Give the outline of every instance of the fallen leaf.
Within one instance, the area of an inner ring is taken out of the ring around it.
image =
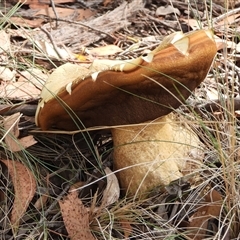
[[[187,229],[189,233],[185,234],[190,238],[196,240],[200,240],[204,239],[207,231],[208,221],[213,218],[218,218],[220,214],[221,210],[222,202],[222,198],[220,194],[214,189],[210,191],[209,191],[207,195],[205,197],[205,202],[201,204],[201,208],[200,206],[197,211],[193,214],[189,220],[189,224],[187,228]]]
[[[19,135],[19,131],[18,124],[21,116],[20,113],[16,113],[12,115],[5,118],[4,118],[3,122],[4,128],[7,134],[6,135],[4,139],[7,146],[8,146],[8,150],[12,151],[13,152],[21,151],[22,150],[37,143],[33,137],[32,135],[27,136],[20,139],[18,139]]]
[[[44,84],[48,77],[48,74],[45,73],[40,70],[42,69],[36,68],[30,68],[20,72],[20,77],[18,78],[18,82],[30,82],[35,86],[39,88],[42,88]]]
[[[209,86],[206,91],[207,99],[212,101],[216,99],[218,99],[219,95],[219,90],[218,90],[215,88],[211,86]]]
[[[104,0],[103,3],[104,8],[105,7],[113,1],[111,0]]]
[[[25,28],[12,29],[8,28],[8,32],[11,37],[14,38],[14,37],[17,38],[21,37],[22,38],[25,40],[26,39],[31,40],[31,35],[30,31],[31,31],[33,30],[29,30],[29,31]]]
[[[239,42],[236,46],[236,52],[239,53],[240,51],[240,44]]]
[[[19,226],[20,221],[22,217],[26,211],[36,191],[36,182],[35,178],[29,169],[21,163],[17,161],[7,160],[0,160],[7,166],[9,174],[13,183],[15,196],[10,220],[13,228],[15,232],[16,232]]]
[[[46,205],[48,198],[49,200],[49,194],[48,196],[46,192],[46,195],[41,195],[37,200],[34,205],[35,208],[39,210],[43,209]]]
[[[40,3],[44,1],[34,0],[14,0],[12,1],[16,3],[18,2],[28,5],[28,4],[32,5],[30,4],[41,4],[43,3]],[[54,0],[55,5],[56,4],[67,3],[75,2],[75,0]],[[49,4],[51,4],[51,0],[45,0],[44,3],[45,4],[51,5]]]
[[[187,19],[181,18],[181,21],[184,21],[187,25],[191,27],[192,30],[196,30],[200,29],[200,25],[198,20],[194,19]]]
[[[71,51],[66,48],[55,47],[50,43],[44,41],[40,41],[36,40],[35,43],[38,48],[45,54],[50,58],[54,58],[57,59],[61,58],[62,59],[69,59],[74,58],[73,52],[72,54]]]
[[[159,16],[163,16],[173,13],[177,13],[175,14],[180,15],[180,11],[176,8],[175,8],[170,5],[166,6],[167,7],[162,6],[158,7],[156,11],[156,15]]]
[[[106,188],[103,193],[103,197],[102,200],[103,204],[105,207],[115,202],[119,199],[120,193],[120,189],[117,177],[116,176],[109,168],[107,168],[103,171],[105,171],[107,178],[107,184]]]
[[[89,227],[89,214],[87,208],[83,205],[82,201],[78,198],[78,193],[77,191],[73,191],[68,193],[69,194],[62,199],[64,200],[58,200],[59,204],[64,223],[68,233],[71,240],[95,240],[95,239],[92,234]]]
[[[14,25],[20,26],[28,28],[32,28],[41,27],[44,21],[44,19],[31,19],[31,20],[19,17],[11,17],[10,20]]]
[[[125,239],[129,239],[129,237],[132,233],[133,229],[129,221],[127,220],[121,219],[120,222],[121,227],[124,234]]]
[[[218,51],[219,50],[225,48],[229,48],[234,50],[236,49],[237,51],[237,44],[235,42],[227,40],[225,40],[215,35],[214,34],[214,39],[216,43]]]
[[[224,0],[212,0],[213,3],[223,6],[225,9],[233,8],[237,2],[236,0],[226,0],[228,1]]]
[[[26,80],[25,82],[21,81],[21,82],[6,82],[1,84],[0,87],[0,97],[3,98],[18,100],[31,100],[39,98],[41,92],[40,88],[38,88],[32,83]]]
[[[71,16],[77,16],[77,18],[73,20],[75,20],[77,21],[86,19],[94,15],[95,13],[96,12],[89,10],[91,9],[76,9],[62,8],[56,7],[55,10],[59,18],[65,18]],[[56,17],[55,13],[51,7],[50,7],[46,9],[42,9],[37,12],[36,12],[35,16],[41,15],[45,15],[49,17],[54,18]]]
[[[102,56],[113,55],[115,54],[123,51],[122,49],[115,45],[106,45],[108,46],[104,46],[98,47],[90,50],[86,49],[85,51],[87,51],[85,52],[91,55],[98,56]]]

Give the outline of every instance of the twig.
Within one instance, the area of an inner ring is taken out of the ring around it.
[[[98,33],[104,34],[105,35],[109,37],[114,40],[116,40],[116,38],[110,34],[100,30],[96,28],[92,27],[88,25],[78,21],[74,21],[66,19],[58,18],[59,19],[55,18],[50,18],[53,20],[65,22],[74,24],[78,25],[82,25],[81,26],[92,30]]]
[[[57,29],[58,25],[58,19],[59,17],[55,7],[55,4],[53,0],[50,0],[53,11],[56,17],[56,26],[55,26]]]
[[[13,106],[5,104],[1,104],[0,107],[0,114],[3,115],[11,115],[15,113],[20,112],[24,115],[30,116],[34,116],[36,112],[37,106],[38,105],[27,104],[23,104],[19,106],[20,105],[13,105]]]
[[[223,14],[218,17],[214,18],[213,20],[215,23],[222,20],[231,15],[238,13],[240,10],[240,8],[235,8],[237,9],[233,9]]]
[[[55,51],[60,59],[63,59],[63,57],[62,57],[60,52],[59,52],[57,47],[51,35],[47,30],[42,27],[39,28],[47,35],[51,42]]]
[[[156,18],[151,16],[152,15],[146,14],[146,18],[147,17],[151,20],[161,24],[167,27],[173,28],[174,30],[178,30],[178,23],[176,20],[175,22],[173,21],[169,22],[171,21],[167,22],[162,20],[160,20]]]

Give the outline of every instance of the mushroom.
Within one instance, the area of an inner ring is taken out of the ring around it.
[[[198,146],[197,137],[187,128],[182,126],[177,131],[182,132],[177,139],[173,137],[176,126],[168,115],[172,111],[177,108],[189,97],[192,92],[205,78],[209,70],[217,50],[211,30],[199,30],[185,35],[180,32],[174,33],[164,39],[158,47],[144,56],[130,60],[97,60],[89,67],[67,63],[56,69],[50,76],[42,90],[41,97],[36,113],[35,124],[44,130],[52,128],[68,130],[73,130],[97,126],[107,126],[112,129],[113,140],[115,145],[114,154],[114,164],[117,170],[125,167],[125,171],[120,171],[120,182],[123,188],[127,189],[131,181],[134,186],[128,193],[134,194],[146,175],[146,164],[140,175],[131,165],[138,167],[138,160],[126,157],[129,151],[126,152],[125,146],[132,147],[134,157],[134,149],[138,145],[137,151],[143,147],[137,137],[137,143],[133,145],[135,135],[141,135],[140,141],[145,143],[154,141],[161,142],[165,141],[163,135],[167,132],[166,141],[177,141],[179,137],[191,140],[183,141],[185,145],[189,145],[193,142],[194,147]],[[178,160],[170,166],[170,173],[163,179],[151,176],[151,174],[159,175],[157,164],[152,164],[155,170],[149,169],[147,177],[148,181],[155,179],[152,184],[147,184],[141,192],[146,192],[160,183],[165,185],[182,175],[180,167],[176,166]],[[149,166],[149,161],[159,162],[159,156],[150,158],[142,157]],[[171,154],[175,154],[183,143],[178,142]],[[166,116],[159,120],[158,125],[147,122]],[[133,125],[146,122],[145,128]],[[126,127],[114,128],[115,125],[129,125]],[[158,129],[167,128],[167,130],[158,134]],[[157,145],[157,156],[161,146]],[[169,168],[166,161],[165,170]],[[177,171],[171,171],[174,167]],[[142,138],[145,134],[146,139]]]

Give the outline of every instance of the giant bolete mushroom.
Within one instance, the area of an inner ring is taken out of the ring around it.
[[[126,189],[131,179],[135,186],[129,192],[133,195],[139,184],[143,182],[144,172],[146,175],[146,166],[141,174],[132,175],[134,171],[127,172],[129,165],[138,163],[136,159],[125,161],[128,150],[123,150],[129,141],[133,147],[138,146],[142,147],[139,142],[134,145],[134,139],[132,134],[137,134],[141,129],[134,127],[129,127],[129,124],[136,124],[154,120],[168,114],[181,105],[190,95],[195,88],[205,79],[217,50],[211,30],[200,30],[189,34],[175,33],[167,37],[156,49],[141,57],[127,61],[119,60],[96,60],[89,68],[68,63],[57,68],[51,75],[43,88],[36,115],[36,124],[44,130],[51,128],[73,130],[96,126],[109,126],[112,130],[114,143],[118,146],[114,150],[115,157],[114,161],[117,169],[124,167],[123,176],[129,175],[127,182],[120,179],[121,186]],[[165,180],[154,181],[143,188],[143,193],[160,183],[166,184],[182,175],[178,167],[178,171],[170,171]],[[147,123],[147,130],[146,139],[141,138],[140,142],[157,141],[163,142],[164,138],[159,139],[156,124],[151,130],[151,124]],[[169,117],[160,120],[160,128],[166,127],[169,132],[166,142],[177,141],[176,137],[171,138],[171,133],[174,128]],[[160,173],[154,162],[153,167],[157,171],[149,170],[147,180],[156,179]],[[112,128],[112,126],[128,124],[128,128],[122,129]],[[157,160],[156,156],[151,159],[146,159],[146,162]],[[191,145],[191,139],[185,143],[185,145]],[[186,129],[186,134],[190,135],[190,129]],[[173,153],[177,151],[177,147],[173,147]],[[152,139],[150,132],[155,133]],[[197,142],[195,135],[193,142]],[[164,169],[168,169],[166,162]],[[173,164],[170,168],[176,168]],[[131,133],[129,138],[127,132]],[[176,145],[180,146],[181,141]],[[151,174],[156,174],[152,178]],[[194,143],[194,147],[198,146]]]

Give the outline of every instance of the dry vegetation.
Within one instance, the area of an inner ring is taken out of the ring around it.
[[[65,11],[74,7],[87,10],[93,15],[84,21],[69,13],[58,18],[53,14],[52,18],[42,13],[38,16],[28,5],[0,2],[0,36],[1,130],[0,221],[0,239],[100,239],[195,239],[217,239],[221,240],[240,239],[240,142],[239,138],[240,82],[240,40],[239,16],[240,10],[237,1],[189,1],[176,1],[172,0],[150,1],[145,5],[139,0],[134,2],[127,11],[122,5],[126,2],[111,0],[83,6],[81,2],[75,3],[58,4],[54,7],[62,7]],[[122,50],[119,54],[115,49],[107,50],[108,57],[125,59],[138,56],[148,49],[153,49],[165,35],[181,30],[186,32],[200,28],[212,28],[219,42],[219,50],[207,78],[188,100],[185,105],[176,110],[180,120],[188,124],[197,134],[204,146],[204,166],[193,184],[187,176],[173,182],[164,188],[160,186],[150,192],[147,198],[143,200],[121,194],[112,166],[112,154],[113,146],[111,133],[107,129],[63,134],[59,131],[45,133],[38,129],[34,123],[34,116],[42,84],[53,69],[67,62],[90,62],[97,57],[101,57],[101,50],[96,47],[114,44]],[[101,25],[104,18],[111,18],[111,24]],[[169,6],[169,13],[163,13],[167,9],[159,6]],[[120,18],[125,10],[125,22]]]

